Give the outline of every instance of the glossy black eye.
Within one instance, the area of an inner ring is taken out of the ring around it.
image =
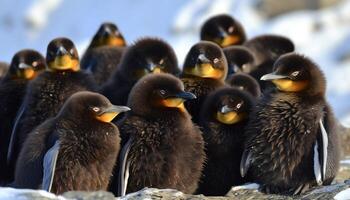
[[[213,61],[215,64],[219,62],[219,59],[217,58],[216,57]]]
[[[166,93],[166,91],[164,90],[159,90],[159,92],[161,95],[165,95]]]
[[[92,110],[97,113],[98,112],[100,111],[100,108],[98,107],[93,107]]]
[[[74,55],[75,51],[74,53],[74,49],[71,49],[70,52],[71,55]]]

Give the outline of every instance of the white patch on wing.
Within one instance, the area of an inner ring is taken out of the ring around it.
[[[238,186],[232,187],[231,191],[236,191],[245,189],[246,190],[258,190],[260,186],[259,184],[255,183],[248,183],[250,184],[246,184]]]

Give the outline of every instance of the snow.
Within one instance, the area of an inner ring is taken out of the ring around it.
[[[31,195],[29,194],[33,194],[32,196],[40,197],[44,197],[48,199],[62,200],[66,200],[65,198],[61,196],[57,196],[51,193],[41,190],[19,189],[9,188],[1,188],[0,186],[0,200],[10,200],[14,199],[21,200],[25,200],[29,199],[27,197]]]
[[[350,166],[350,160],[342,160],[341,159],[340,164],[344,164],[342,165],[346,164],[345,165],[349,164]]]
[[[285,35],[293,40],[297,47],[297,51],[305,54],[315,60],[325,73],[328,85],[327,90],[327,97],[334,110],[336,115],[344,125],[350,126],[350,80],[347,76],[350,72],[350,1],[343,1],[338,5],[318,11],[300,11],[288,13],[268,20],[255,8],[256,0],[195,0],[191,1],[181,0],[172,1],[168,0],[119,1],[107,0],[102,2],[93,0],[77,0],[73,1],[63,0],[23,0],[19,1],[1,0],[0,15],[0,60],[9,62],[13,54],[22,48],[34,48],[45,54],[47,43],[55,37],[63,36],[71,38],[76,44],[81,55],[85,49],[94,33],[102,22],[109,21],[116,23],[128,42],[131,43],[142,36],[153,36],[163,38],[173,46],[181,65],[187,52],[193,44],[199,40],[199,29],[204,20],[213,15],[221,13],[230,13],[243,24],[249,37],[253,37],[259,34],[272,33]]]
[[[342,191],[335,196],[334,197],[335,200],[350,200],[350,188],[347,189]]]

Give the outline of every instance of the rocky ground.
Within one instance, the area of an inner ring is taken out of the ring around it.
[[[18,190],[10,188],[0,188],[0,199],[14,199],[29,200],[33,199],[48,200],[117,200],[130,200],[153,199],[160,200],[164,199],[181,200],[198,200],[202,199],[207,200],[222,200],[226,199],[235,200],[249,200],[253,199],[270,200],[307,200],[323,200],[332,199],[341,200],[350,199],[350,179],[348,181],[324,187],[316,188],[304,195],[300,196],[267,195],[260,192],[256,189],[257,184],[253,184],[246,186],[233,187],[229,193],[224,197],[206,197],[202,195],[188,195],[176,190],[168,189],[163,189],[163,190],[152,188],[146,188],[138,192],[130,194],[126,196],[118,198],[114,197],[113,194],[104,191],[92,192],[69,192],[65,193],[61,196],[57,196],[43,191],[27,190]]]
[[[341,146],[342,156],[340,165],[340,169],[337,177],[336,178],[337,181],[341,181],[343,180],[350,179],[350,129],[342,127],[341,133],[340,136]]]

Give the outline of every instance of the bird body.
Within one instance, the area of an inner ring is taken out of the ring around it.
[[[248,120],[249,113],[255,104],[254,98],[248,92],[233,88],[221,88],[210,94],[202,106],[199,125],[202,127],[203,137],[205,141],[207,158],[199,187],[196,193],[212,196],[223,196],[228,193],[232,186],[240,185],[245,183],[245,179],[240,176],[240,162],[244,147],[244,133]]]
[[[222,49],[216,44],[212,42],[206,41],[201,41],[191,47],[185,59],[183,70],[180,77],[184,83],[185,89],[190,92],[196,95],[196,99],[192,101],[185,102],[186,109],[188,110],[192,117],[192,120],[196,123],[198,123],[200,111],[201,106],[209,93],[225,85],[224,79],[226,79],[228,67],[227,65],[227,61]]]
[[[7,165],[7,158],[8,150],[10,142],[11,135],[17,112],[19,110],[26,92],[27,84],[33,79],[41,72],[44,70],[46,66],[44,57],[37,51],[28,49],[24,49],[16,53],[13,57],[11,63],[7,72],[0,82],[0,186],[8,183],[13,180],[11,170]]]
[[[88,71],[92,73],[95,79],[97,84],[100,86],[107,82],[111,76],[117,68],[120,62],[122,56],[126,48],[126,43],[122,35],[115,24],[106,22],[102,24],[97,32],[93,38],[88,48],[82,57],[81,62],[81,68]]]
[[[34,128],[49,118],[56,116],[64,103],[71,95],[79,91],[83,91],[88,90],[92,91],[96,89],[95,83],[92,77],[85,72],[79,70],[79,64],[78,55],[73,42],[66,38],[57,38],[49,43],[47,52],[46,61],[48,68],[38,76],[28,85],[26,95],[16,118],[11,137],[7,159],[11,169],[15,168],[18,155],[27,136]]]
[[[127,103],[128,96],[132,88],[139,79],[148,74],[155,73],[169,73],[177,76],[181,71],[178,67],[177,60],[175,53],[171,46],[161,39],[151,38],[143,38],[132,45],[128,47],[122,58],[120,65],[108,82],[102,86],[100,92],[106,96],[112,103],[120,105],[126,105]]]
[[[184,91],[183,85],[180,80],[171,75],[165,74],[152,74],[140,79],[131,92],[128,101],[128,105],[133,111],[126,114],[125,118],[117,124],[120,129],[122,139],[123,149],[120,157],[118,171],[119,177],[118,181],[114,180],[111,190],[119,196],[128,193],[137,191],[145,187],[168,188],[172,188],[177,189],[186,193],[192,193],[196,190],[205,158],[204,147],[204,142],[198,127],[192,123],[190,116],[184,107],[183,102],[195,98],[194,94]]]
[[[106,190],[111,176],[112,172],[120,147],[120,140],[118,128],[110,122],[114,117],[108,117],[112,112],[115,117],[117,112],[128,111],[126,108],[112,106],[106,98],[96,93],[86,92],[80,92],[73,95],[67,101],[57,116],[46,121],[29,134],[20,155],[16,169],[15,186],[21,188],[29,188],[36,189],[41,188],[57,194],[72,190],[83,190],[87,191]]]
[[[245,150],[242,157],[241,168],[242,175],[247,175],[250,179],[263,185],[263,191],[270,193],[295,194],[303,193],[313,186],[320,184],[329,184],[334,178],[338,169],[339,163],[338,137],[333,118],[332,112],[326,101],[324,96],[325,90],[325,82],[323,74],[313,62],[306,58],[297,54],[290,53],[279,58],[274,65],[274,73],[263,75],[262,80],[271,80],[277,87],[264,94],[257,104],[256,109],[251,113],[251,117],[245,133]]]

